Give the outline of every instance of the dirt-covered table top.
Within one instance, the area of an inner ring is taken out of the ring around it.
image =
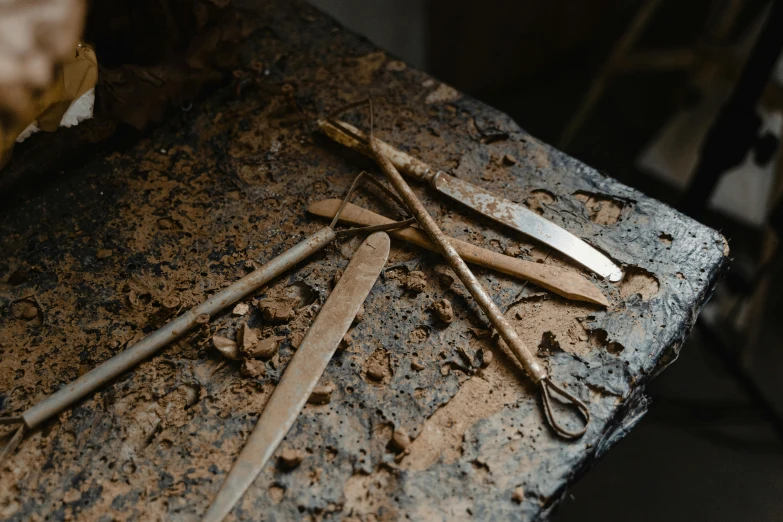
[[[231,515],[238,520],[531,520],[547,518],[570,485],[635,424],[646,410],[645,385],[673,360],[727,262],[727,246],[721,235],[533,138],[503,114],[402,63],[307,6],[283,1],[256,7],[248,17],[257,29],[242,46],[242,81],[201,100],[125,151],[94,155],[43,182],[35,195],[0,210],[0,415],[18,413],[146,335],[183,308],[194,305],[325,224],[305,211],[313,200],[342,196],[359,170],[378,171],[370,161],[329,141],[317,129],[313,119],[346,103],[373,96],[376,135],[453,174],[522,203],[593,244],[623,266],[627,277],[617,285],[594,279],[612,303],[608,309],[565,300],[524,282],[478,267],[476,273],[528,345],[537,350],[552,374],[589,404],[593,421],[586,436],[574,441],[561,440],[546,426],[537,392],[517,363],[498,347],[477,307],[438,255],[395,241],[387,268],[366,301],[364,315],[322,377],[335,387],[328,404],[308,404],[278,452],[295,449],[305,457],[293,470],[269,462]],[[362,238],[338,242],[245,300],[249,311],[230,309],[27,436],[0,471],[0,520],[198,520],[216,493],[298,343]],[[557,254],[414,183],[420,197],[447,234],[501,253],[580,270]],[[246,321],[262,335],[282,338],[277,357],[248,365],[222,358],[209,341],[216,334],[232,339]],[[265,320],[256,303],[271,297],[292,305],[292,319]],[[395,208],[367,189],[355,201],[392,217]],[[455,319],[449,324],[437,317],[432,303],[450,299]],[[401,428],[413,439],[405,454],[391,438]],[[480,349],[495,356],[486,368],[476,363]],[[350,120],[366,128],[364,113]]]

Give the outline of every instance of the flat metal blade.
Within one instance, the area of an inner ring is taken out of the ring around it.
[[[377,279],[388,258],[390,243],[389,236],[381,231],[369,236],[358,249],[305,336],[268,401],[254,429],[221,488],[202,521],[220,522],[232,509],[270,458],[297,418],[359,310]]]
[[[525,234],[553,248],[609,281],[616,282],[623,278],[622,270],[606,256],[576,236],[524,207],[476,186],[440,171],[431,182],[433,188],[473,209],[487,217]]]

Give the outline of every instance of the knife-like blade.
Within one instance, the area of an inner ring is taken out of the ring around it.
[[[579,238],[521,205],[515,203],[476,186],[440,171],[430,183],[434,189],[494,220],[517,230],[557,250],[611,282],[616,282],[623,278],[622,270],[607,257]]]
[[[581,239],[523,207],[485,190],[441,172],[437,172],[425,163],[379,140],[375,140],[383,152],[400,172],[429,184],[436,190],[455,199],[494,220],[511,227],[552,247],[611,282],[617,282],[623,278],[622,270],[607,257]],[[319,126],[331,139],[371,157],[367,143],[367,137],[357,128],[343,121],[331,120],[319,120]]]
[[[322,375],[327,365],[373,286],[387,260],[390,247],[390,237],[382,231],[369,236],[358,249],[305,336],[268,401],[254,429],[221,488],[205,515],[203,521],[220,522],[233,508],[264,466],[295,422],[297,417]]]

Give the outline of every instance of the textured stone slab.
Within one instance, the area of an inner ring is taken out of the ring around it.
[[[315,116],[370,95],[376,103],[376,133],[385,140],[463,178],[525,204],[595,245],[625,267],[629,276],[619,285],[596,281],[612,302],[609,310],[567,301],[522,282],[479,268],[476,272],[529,345],[537,349],[554,376],[589,403],[594,421],[584,438],[566,443],[546,428],[536,393],[518,365],[490,337],[478,309],[438,256],[395,241],[388,267],[366,302],[364,316],[323,376],[334,388],[328,404],[309,404],[281,448],[304,451],[302,463],[290,471],[268,464],[232,515],[238,520],[463,520],[533,520],[547,517],[572,482],[629,430],[645,411],[644,385],[672,361],[728,260],[722,236],[534,139],[504,115],[393,59],[307,6],[282,1],[252,8],[257,29],[242,49],[247,79],[241,90],[227,86],[178,116],[127,151],[93,157],[42,184],[39,195],[0,210],[0,413],[16,414],[159,326],[174,311],[162,305],[172,295],[189,307],[324,225],[304,212],[313,199],[341,196],[360,169],[376,170],[368,160],[332,143],[316,131]],[[358,238],[337,244],[246,300],[249,313],[214,316],[209,328],[179,341],[28,437],[0,473],[0,518],[10,520],[197,520],[214,496],[298,342],[359,242]],[[447,234],[488,248],[533,260],[571,266],[556,254],[417,185],[420,196]],[[246,320],[262,336],[282,336],[279,356],[243,377],[240,363],[224,359],[208,342],[213,333],[232,338]],[[292,299],[294,318],[266,321],[255,304],[267,298]],[[396,209],[366,189],[355,202],[392,217]],[[449,325],[438,319],[431,304],[445,298],[451,302],[455,318]],[[399,427],[413,440],[405,455],[390,440]],[[470,367],[480,349],[495,354],[487,369]],[[407,278],[412,271],[423,272],[424,290],[415,293]],[[351,121],[366,128],[365,114],[357,113]]]

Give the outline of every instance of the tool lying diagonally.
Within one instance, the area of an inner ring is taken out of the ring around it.
[[[513,277],[524,279],[567,299],[608,306],[609,302],[600,290],[589,280],[580,274],[555,266],[519,259],[482,248],[461,240],[449,237],[448,239],[463,259],[469,262],[504,273]],[[391,219],[350,203],[345,206],[340,217],[341,222],[362,226],[371,226],[392,223]],[[406,241],[431,251],[438,252],[438,248],[421,229],[410,226],[389,232],[392,237]],[[329,219],[333,219],[341,203],[339,199],[327,199],[311,203],[307,212]]]
[[[622,270],[606,256],[573,234],[520,205],[467,182],[440,171],[436,171],[425,163],[376,138],[376,147],[390,162],[399,171],[413,178],[427,183],[435,190],[450,197],[495,221],[515,229],[559,251],[585,267],[611,282],[619,282],[623,276]],[[331,118],[318,120],[319,127],[333,140],[373,158],[367,138],[361,131],[347,123]],[[346,106],[347,109],[362,102]]]
[[[475,300],[479,307],[534,383],[540,387],[545,415],[549,424],[558,435],[568,440],[583,436],[590,423],[590,411],[586,404],[552,380],[543,364],[533,352],[525,345],[513,326],[494,303],[478,280],[409,186],[384,151],[383,144],[373,136],[373,111],[371,99],[347,106],[343,110],[366,103],[369,107],[370,131],[366,146],[374,159],[409,211],[434,244]],[[584,425],[579,429],[571,429],[562,425],[555,417],[551,402],[552,394],[559,396],[560,402],[572,404],[584,418]],[[341,130],[348,135],[353,135],[353,131],[346,129]],[[339,129],[340,123],[336,123]]]
[[[339,237],[409,226],[412,219],[385,225],[335,231],[335,227],[339,219],[339,210],[330,225],[322,228],[296,245],[236,282],[221,290],[202,303],[188,310],[170,322],[123,351],[31,407],[18,416],[0,418],[0,425],[15,425],[19,426],[9,442],[0,453],[0,463],[11,454],[21,441],[26,431],[32,430],[97,389],[138,364],[192,329],[205,317],[208,318],[246,296],[334,241]],[[399,203],[398,198],[374,178],[365,177],[363,172],[355,179],[342,204],[347,204],[349,198],[361,179],[366,179],[376,184],[394,200]]]
[[[388,235],[382,232],[376,232],[367,238],[353,256],[349,264],[315,319],[288,365],[264,408],[250,437],[235,462],[220,490],[203,518],[203,522],[220,522],[233,508],[267,462],[293,425],[359,310],[376,281],[388,258],[390,243]]]

